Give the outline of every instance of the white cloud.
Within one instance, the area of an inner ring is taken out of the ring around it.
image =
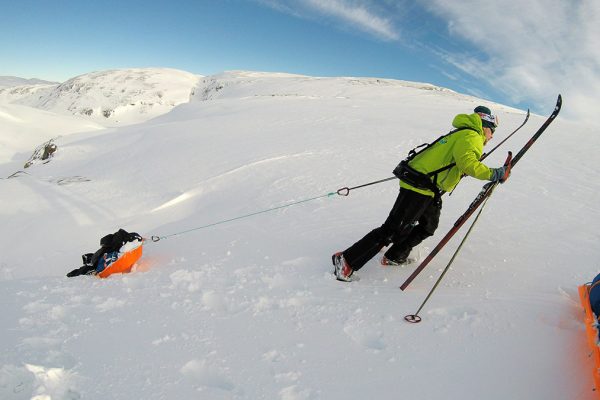
[[[394,26],[392,20],[384,15],[385,11],[375,6],[377,2],[365,0],[259,0],[259,2],[272,8],[278,11],[283,12],[299,17],[311,18],[316,15],[330,17],[336,23],[340,23],[347,27],[358,30],[385,41],[395,41],[400,39],[400,33]]]
[[[552,109],[558,93],[563,94],[564,102],[562,116],[589,122],[600,121],[595,115],[600,101],[600,0],[565,1],[561,0],[532,0],[525,2],[510,0],[420,0],[419,5],[446,23],[447,31],[451,38],[458,38],[473,46],[470,51],[449,51],[449,44],[440,41],[427,43],[423,31],[407,32],[418,18],[426,19],[428,14],[420,14],[418,7],[404,0],[256,0],[281,12],[312,19],[327,19],[329,23],[365,33],[381,40],[398,42],[405,46],[427,50],[461,71],[488,84],[507,96],[512,103],[522,103],[542,114]],[[469,88],[468,92],[473,93],[477,88]],[[404,30],[400,36],[400,25]],[[433,33],[432,38],[440,37]],[[448,41],[455,45],[457,41]]]
[[[343,0],[306,0],[307,5],[320,12],[340,19],[357,28],[386,40],[394,41],[399,39],[400,35],[394,28],[392,22],[387,18],[376,15],[373,11],[369,10],[366,3],[362,4]]]
[[[595,120],[600,99],[600,2],[596,0],[584,0],[576,2],[567,2],[560,0],[531,0],[527,2],[515,2],[511,0],[477,0],[454,2],[443,0],[432,0],[427,3],[430,11],[447,22],[450,34],[470,42],[483,53],[484,57],[475,57],[471,54],[441,52],[445,60],[463,71],[485,81],[510,96],[511,100],[516,102],[533,100],[535,108],[542,110],[550,109],[558,93],[562,93],[565,101],[564,116],[589,122]]]

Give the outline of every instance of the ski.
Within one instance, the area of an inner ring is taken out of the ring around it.
[[[409,285],[431,261],[470,217],[488,197],[490,197],[497,186],[499,182],[490,182],[485,184],[480,192],[467,209],[457,220],[454,225],[431,252],[399,288],[404,291]],[[508,165],[508,169],[512,169],[527,151],[559,114],[562,104],[562,97],[559,95],[553,112],[520,151],[512,159]]]

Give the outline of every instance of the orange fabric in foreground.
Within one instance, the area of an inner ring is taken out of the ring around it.
[[[584,319],[588,344],[592,353],[591,356],[594,361],[594,366],[593,375],[596,389],[596,393],[600,396],[600,349],[598,346],[598,322],[594,313],[592,312],[589,297],[589,292],[590,288],[589,285],[582,285],[578,287],[580,299],[585,312]]]
[[[142,250],[143,246],[141,244],[140,246],[124,254],[98,274],[96,275],[101,278],[105,278],[112,274],[119,273],[125,273],[129,272],[134,264],[141,258],[142,254]]]

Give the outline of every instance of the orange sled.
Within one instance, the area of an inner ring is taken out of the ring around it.
[[[591,350],[591,356],[594,361],[594,367],[593,374],[596,391],[600,396],[600,354],[599,341],[598,320],[596,316],[592,311],[589,296],[590,288],[590,284],[585,284],[578,287],[580,299],[585,312],[584,319],[586,330],[588,344]]]
[[[134,264],[141,258],[142,254],[142,250],[143,246],[141,244],[140,246],[127,252],[122,255],[115,261],[109,265],[103,270],[96,275],[101,278],[105,278],[113,274],[118,273],[126,273],[130,272]]]

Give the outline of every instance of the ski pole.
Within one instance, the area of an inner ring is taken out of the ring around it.
[[[457,256],[468,237],[474,227],[486,204],[489,197],[489,195],[482,205],[478,213],[470,227],[465,236],[459,245],[452,257],[436,282],[417,311],[413,314],[406,315],[404,318],[407,322],[412,323],[417,323],[421,322],[421,318],[419,314],[436,289],[439,284]]]
[[[506,169],[505,174],[501,181],[489,182],[485,184],[478,195],[469,206],[467,210],[457,220],[454,225],[430,253],[400,287],[401,290],[405,290],[406,288],[416,277],[430,262],[473,214],[492,194],[497,185],[507,179],[511,169],[512,154],[509,150],[508,156],[504,164]]]
[[[447,243],[452,237],[472,215],[476,210],[491,193],[498,182],[490,182],[485,184],[480,192],[467,209],[456,221],[454,225],[430,253],[400,287],[401,290],[405,290],[416,277],[429,263],[435,256]],[[510,168],[512,168],[543,133],[559,114],[562,106],[562,97],[559,93],[554,110],[546,120],[514,158],[510,161]]]

